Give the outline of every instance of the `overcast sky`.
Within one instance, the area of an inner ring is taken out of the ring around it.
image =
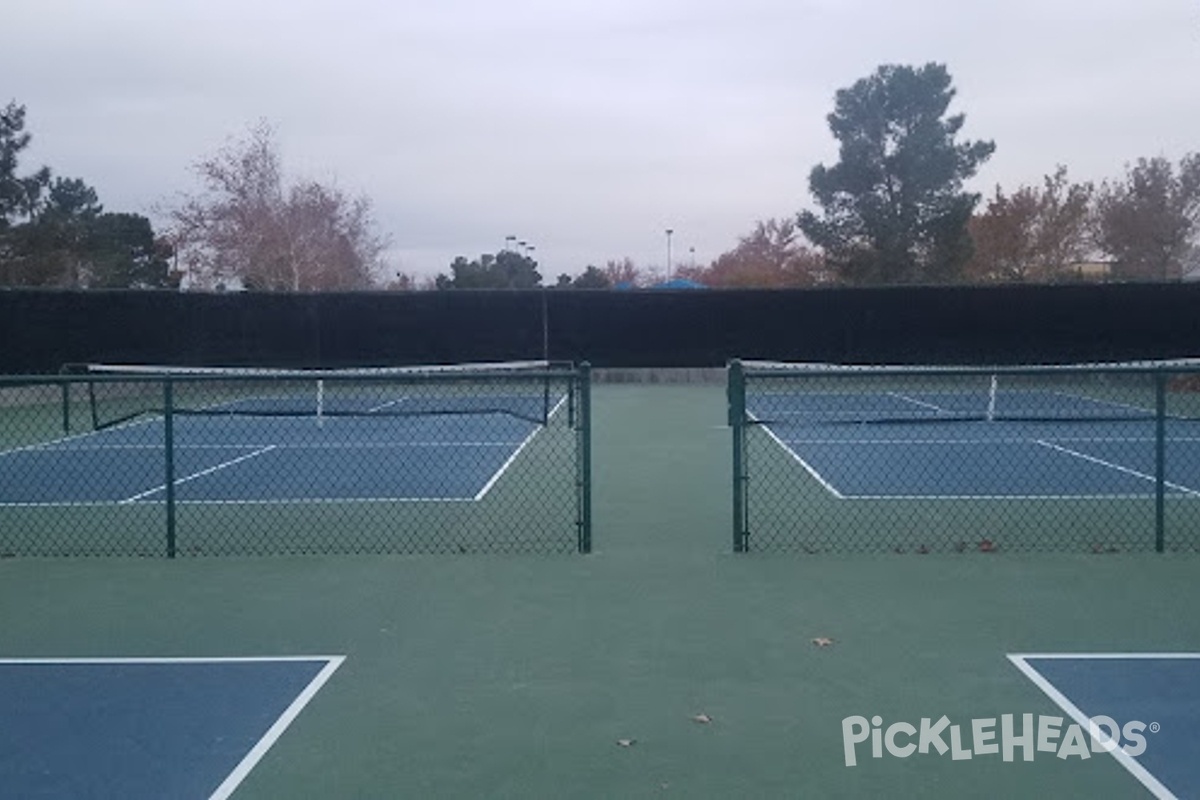
[[[952,110],[966,114],[965,138],[994,140],[998,150],[972,184],[979,192],[1037,182],[1061,162],[1075,179],[1117,178],[1132,159],[1200,150],[1200,0],[425,0],[4,0],[0,15],[0,105],[14,99],[27,107],[27,130],[35,136],[20,171],[47,164],[60,176],[82,178],[97,189],[107,210],[145,213],[180,192],[199,188],[189,166],[264,118],[275,128],[287,174],[328,181],[372,199],[380,231],[391,238],[393,267],[422,277],[446,270],[452,257],[498,251],[510,234],[531,242],[547,279],[627,255],[643,266],[664,266],[667,228],[673,228],[673,261],[709,262],[762,219],[788,216],[811,204],[806,181],[812,166],[837,157],[825,120],[836,93],[886,63],[946,63],[959,93]]]

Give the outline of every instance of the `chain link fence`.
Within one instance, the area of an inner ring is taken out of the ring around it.
[[[590,369],[582,367],[535,364],[411,370],[336,372],[271,372],[116,368],[56,377],[0,377],[0,556],[186,556],[355,553],[547,553],[591,551]]]
[[[736,552],[756,550],[808,553],[1068,552],[1105,553],[1138,551],[1193,552],[1200,548],[1200,366],[1178,363],[1020,368],[841,367],[732,362],[728,371],[729,422],[733,432],[733,545]]]

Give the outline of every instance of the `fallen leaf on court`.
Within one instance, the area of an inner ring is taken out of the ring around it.
[[[711,717],[704,713],[698,713],[700,714],[693,715],[691,719],[695,722],[699,724],[709,724],[713,721]]]
[[[619,746],[627,748],[632,746],[636,743],[636,739],[628,738],[617,739],[616,742]]]
[[[812,644],[818,647],[828,647],[835,643],[832,638],[821,636],[823,637],[816,637],[811,640]]]
[[[917,553],[922,555],[930,553],[930,548],[923,544],[918,547]]]
[[[993,552],[997,549],[995,544],[989,538],[983,538],[980,542],[978,547],[981,552]]]

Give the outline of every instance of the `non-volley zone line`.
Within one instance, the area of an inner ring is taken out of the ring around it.
[[[177,479],[173,482],[173,486],[178,486],[257,457],[274,450],[275,446],[271,445],[257,449],[251,452]],[[132,503],[158,493],[167,491],[166,483],[119,501],[117,505]]]

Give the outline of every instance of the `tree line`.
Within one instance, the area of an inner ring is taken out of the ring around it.
[[[1081,280],[1178,280],[1200,271],[1200,154],[1187,154],[1177,164],[1161,156],[1137,159],[1120,177],[1097,183],[1071,181],[1064,165],[1035,183],[1007,191],[998,185],[988,198],[963,188],[995,151],[994,142],[962,140],[965,114],[950,112],[957,93],[945,64],[929,63],[922,66],[886,65],[837,93],[826,123],[838,146],[838,162],[814,166],[807,182],[816,208],[759,222],[728,251],[707,264],[686,263],[673,269],[675,276],[709,287],[784,287],[972,282],[1059,282]],[[201,188],[158,209],[169,229],[157,235],[143,215],[105,212],[94,189],[79,179],[55,177],[47,166],[18,175],[18,157],[29,144],[24,107],[12,102],[0,112],[0,286],[244,288],[258,290],[458,289],[560,287],[599,289],[655,285],[664,272],[622,257],[548,283],[532,253],[505,248],[496,253],[454,259],[447,271],[423,282],[389,269],[383,258],[389,242],[377,232],[370,199],[312,180],[286,178],[271,127],[263,123],[193,166]]]
[[[1200,271],[1200,154],[1187,154],[1176,164],[1161,156],[1139,159],[1120,177],[1097,184],[1071,182],[1065,165],[1035,184],[1007,192],[998,185],[988,199],[963,187],[996,150],[993,141],[961,141],[965,115],[949,113],[957,93],[945,64],[930,63],[922,66],[886,65],[837,93],[827,126],[839,145],[839,161],[811,169],[808,186],[817,209],[761,221],[730,250],[706,265],[682,265],[675,275],[709,287],[785,287],[973,282],[1059,282],[1079,280],[1177,280]],[[627,259],[589,267],[577,280],[563,275],[557,284],[591,288],[654,284],[662,273],[640,269]],[[437,279],[438,288],[480,285],[458,282],[457,272]],[[512,286],[496,273],[492,287]]]

